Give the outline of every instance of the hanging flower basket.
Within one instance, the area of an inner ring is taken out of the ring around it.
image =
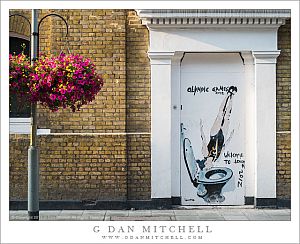
[[[10,62],[10,88],[16,92],[28,93],[30,102],[39,102],[50,109],[52,111],[56,111],[60,108],[65,108],[70,107],[72,111],[79,110],[81,106],[86,104],[94,100],[96,95],[101,89],[103,85],[103,79],[95,70],[95,66],[90,59],[86,59],[79,55],[68,54],[67,55],[63,53],[56,57],[52,56],[48,57],[42,56],[35,62],[33,67],[29,66],[28,71],[24,68],[17,72],[16,69],[19,70],[19,66],[13,64],[21,62],[21,57],[15,62]],[[27,63],[23,63],[23,67],[27,67]],[[9,59],[14,61],[15,56]],[[20,79],[21,76],[25,78]]]
[[[9,55],[9,72],[10,92],[14,94],[17,94],[21,96],[28,96],[29,94],[30,88],[29,90],[31,75],[33,73],[33,69],[31,65],[30,66],[30,61],[28,57],[22,53],[18,55]]]

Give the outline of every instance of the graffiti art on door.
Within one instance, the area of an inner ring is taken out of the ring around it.
[[[225,198],[222,192],[223,187],[232,179],[233,171],[228,167],[218,167],[218,162],[222,153],[231,140],[234,135],[234,129],[232,129],[230,133],[228,133],[234,95],[238,92],[237,86],[231,86],[227,89],[227,93],[219,108],[216,118],[210,130],[209,139],[208,143],[203,128],[203,122],[200,117],[200,135],[202,144],[199,148],[201,147],[202,159],[197,159],[195,158],[191,140],[185,136],[184,130],[188,130],[183,123],[181,124],[182,130],[183,155],[186,168],[193,186],[197,189],[196,193],[198,197],[203,198],[206,203],[219,203],[224,202]],[[227,152],[227,156],[231,153]],[[245,166],[242,163],[242,168]]]

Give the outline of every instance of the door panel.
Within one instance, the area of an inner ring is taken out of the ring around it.
[[[242,59],[238,53],[186,53],[181,64],[181,174],[181,193],[183,205],[244,205],[244,199],[245,151],[245,137],[244,133],[245,127],[245,112],[244,69]]]

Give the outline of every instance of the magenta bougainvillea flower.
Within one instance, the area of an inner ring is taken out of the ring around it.
[[[79,110],[81,106],[86,104],[94,100],[96,95],[101,89],[103,85],[103,78],[95,71],[95,66],[90,59],[86,59],[79,55],[68,54],[68,55],[62,53],[58,56],[53,56],[47,57],[42,55],[35,63],[32,67],[30,64],[24,53],[16,56],[10,55],[10,91],[22,95],[28,95],[29,100],[32,102],[39,102],[50,109],[52,111],[56,111],[60,108],[65,108],[70,107],[72,111]]]

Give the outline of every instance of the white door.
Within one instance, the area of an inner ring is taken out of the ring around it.
[[[245,106],[244,73],[243,61],[239,53],[186,53],[181,64],[181,185],[182,205],[244,205],[245,185],[244,179],[245,173]]]

